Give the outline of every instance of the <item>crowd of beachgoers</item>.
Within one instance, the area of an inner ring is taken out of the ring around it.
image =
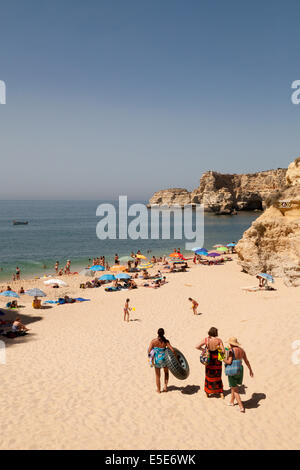
[[[126,289],[130,290],[142,287],[157,289],[170,282],[169,274],[179,272],[187,272],[192,265],[220,265],[232,260],[235,244],[231,242],[230,246],[216,245],[217,252],[208,252],[204,248],[195,249],[193,256],[183,255],[179,247],[167,256],[153,256],[149,259],[139,251],[128,256],[119,257],[119,254],[115,254],[113,267],[109,265],[104,256],[89,259],[88,265],[79,275],[92,277],[78,286],[82,289],[86,289],[103,287],[106,292],[114,292]],[[240,363],[235,375],[229,377],[229,385],[231,389],[231,399],[228,405],[233,406],[236,400],[241,412],[245,412],[237,387],[242,384],[243,376],[242,359],[246,363],[252,377],[253,373],[245,352],[236,338],[231,338],[228,343],[229,347],[225,349],[223,342],[218,336],[217,328],[211,327],[207,336],[197,347],[201,352],[205,369],[205,392],[208,397],[217,393],[224,399],[222,376],[222,362],[227,368],[234,363]],[[164,369],[164,392],[168,391],[169,369],[166,365],[165,355],[168,348],[176,356],[176,352],[164,335],[164,330],[160,327],[157,338],[151,341],[148,351],[151,367],[154,366],[157,392],[161,393],[160,378],[160,370]],[[49,300],[42,303],[41,298],[46,296],[45,292],[37,288],[24,290],[23,286],[15,293],[9,285],[0,289],[0,295],[19,298],[24,295],[29,295],[33,297],[32,305],[33,309],[41,309],[47,304],[54,304],[61,305],[90,300],[83,298],[73,298],[67,295],[60,296],[55,300]],[[44,283],[54,289],[68,286],[66,282],[59,279],[62,275],[73,276],[80,273],[71,271],[71,260],[67,260],[64,269],[60,267],[59,261],[55,262],[53,275],[48,276]],[[2,329],[0,333],[10,339],[28,334],[29,330],[21,321],[19,315],[12,321],[0,320]],[[130,306],[130,301],[128,297],[123,308],[124,313],[123,320],[129,323],[130,319],[130,312],[135,308]],[[188,297],[193,314],[198,316],[198,300]],[[6,305],[7,309],[15,310],[19,308],[18,300],[9,300]],[[12,282],[21,280],[21,271],[17,266]],[[263,279],[259,278],[259,287],[263,287]],[[99,277],[101,271],[106,272]]]

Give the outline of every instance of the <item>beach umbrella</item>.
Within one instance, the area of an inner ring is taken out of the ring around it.
[[[90,270],[90,268],[86,268],[80,272],[79,275],[90,277],[93,277],[94,275],[93,271]]]
[[[106,275],[102,275],[99,279],[99,280],[112,281],[116,279],[116,277],[112,274],[104,274]]]
[[[194,247],[194,249],[193,247],[191,251],[194,251],[195,252],[202,249],[202,247]]]
[[[131,256],[123,256],[118,259],[122,262],[126,262],[131,261],[133,260]]]
[[[236,243],[232,242],[226,245],[228,247],[232,247],[236,246]]]
[[[212,257],[216,257],[220,256],[220,253],[212,252],[208,252],[206,256]]]
[[[105,267],[101,265],[95,265],[91,267],[90,270],[91,271],[105,271]]]
[[[153,267],[153,264],[149,263],[145,264],[142,264],[137,267],[140,269],[148,269]]]
[[[45,286],[46,285],[57,284],[60,286],[67,286],[67,283],[62,280],[58,279],[49,279],[51,280],[44,281]]]
[[[208,251],[204,248],[200,249],[195,252],[197,255],[202,255],[206,256],[208,253]]]
[[[137,253],[136,258],[146,260],[148,259],[143,255],[141,254],[138,254]]]
[[[121,280],[125,279],[129,279],[132,277],[129,274],[125,273],[118,273],[114,276],[118,279]]]
[[[1,296],[10,297],[20,298],[20,297],[17,293],[13,291],[8,290],[0,293]]]
[[[223,247],[225,246],[221,244],[217,244],[212,247],[217,248]]]
[[[274,283],[274,279],[273,276],[269,275],[271,274],[263,273],[259,273],[258,276],[261,276],[259,277],[263,278],[272,283]]]
[[[41,290],[37,288],[32,288],[34,289],[30,289],[26,291],[25,290],[25,294],[30,296],[37,297],[46,297],[46,294]]]
[[[222,252],[227,252],[228,250],[228,248],[223,246],[222,247],[218,247],[217,250],[217,251]]]
[[[174,252],[168,255],[170,256],[168,257],[173,258],[183,258],[183,255],[180,253]]]
[[[110,270],[110,271],[114,272],[121,271],[119,272],[124,271],[128,269],[126,266],[119,265],[115,265],[111,267]]]

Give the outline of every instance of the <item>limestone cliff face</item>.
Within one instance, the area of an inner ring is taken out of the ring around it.
[[[284,187],[286,174],[286,169],[279,169],[249,174],[223,174],[211,171],[204,173],[200,181],[200,186],[191,193],[191,202],[200,203],[204,204],[205,210],[217,212],[219,211],[223,212],[235,210],[248,210],[263,209],[267,198],[273,192]]]
[[[253,222],[250,228],[246,231],[236,247],[239,258],[239,263],[245,271],[251,274],[256,274],[260,272],[266,272],[278,277],[282,277],[287,285],[300,285],[300,159],[296,159],[288,168],[286,176],[286,185],[285,189],[277,194],[269,208],[257,219]]]
[[[150,206],[156,204],[163,205],[171,205],[178,204],[182,206],[186,204],[189,204],[191,200],[191,196],[189,192],[185,189],[181,188],[169,188],[171,189],[162,190],[155,193],[149,201]]]
[[[172,205],[177,204],[182,205],[190,203],[203,203],[205,211],[209,211],[219,213],[229,214],[233,211],[262,209],[266,206],[266,201],[274,191],[280,190],[285,186],[286,174],[286,169],[278,169],[250,174],[222,174],[217,172],[211,171],[204,173],[201,178],[199,187],[190,193],[185,189],[179,188],[175,188],[159,191],[150,199],[149,204],[163,204]]]

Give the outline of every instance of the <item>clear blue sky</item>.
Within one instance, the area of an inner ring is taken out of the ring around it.
[[[0,4],[0,78],[7,84],[7,105],[0,105],[1,199],[52,199],[114,199],[120,194],[126,194],[132,199],[146,199],[156,190],[168,187],[196,188],[202,173],[210,169],[223,172],[248,172],[287,166],[292,159],[300,154],[300,107],[291,103],[291,82],[300,78],[299,53],[300,1],[175,0],[7,0]]]

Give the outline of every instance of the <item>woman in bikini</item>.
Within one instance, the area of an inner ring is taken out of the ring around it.
[[[161,382],[160,384],[161,368],[165,369],[164,370],[164,387],[163,391],[167,393],[167,388],[169,377],[169,371],[166,366],[165,359],[165,352],[168,347],[176,356],[175,351],[168,340],[164,336],[165,333],[163,328],[159,328],[157,334],[158,334],[157,338],[153,339],[150,344],[148,350],[148,356],[152,356],[150,355],[153,354],[153,361],[155,369],[156,385],[157,389],[157,393],[161,393]]]
[[[129,311],[132,310],[129,306],[130,299],[128,298],[127,298],[125,303],[124,310],[124,321],[130,322],[129,321]]]

